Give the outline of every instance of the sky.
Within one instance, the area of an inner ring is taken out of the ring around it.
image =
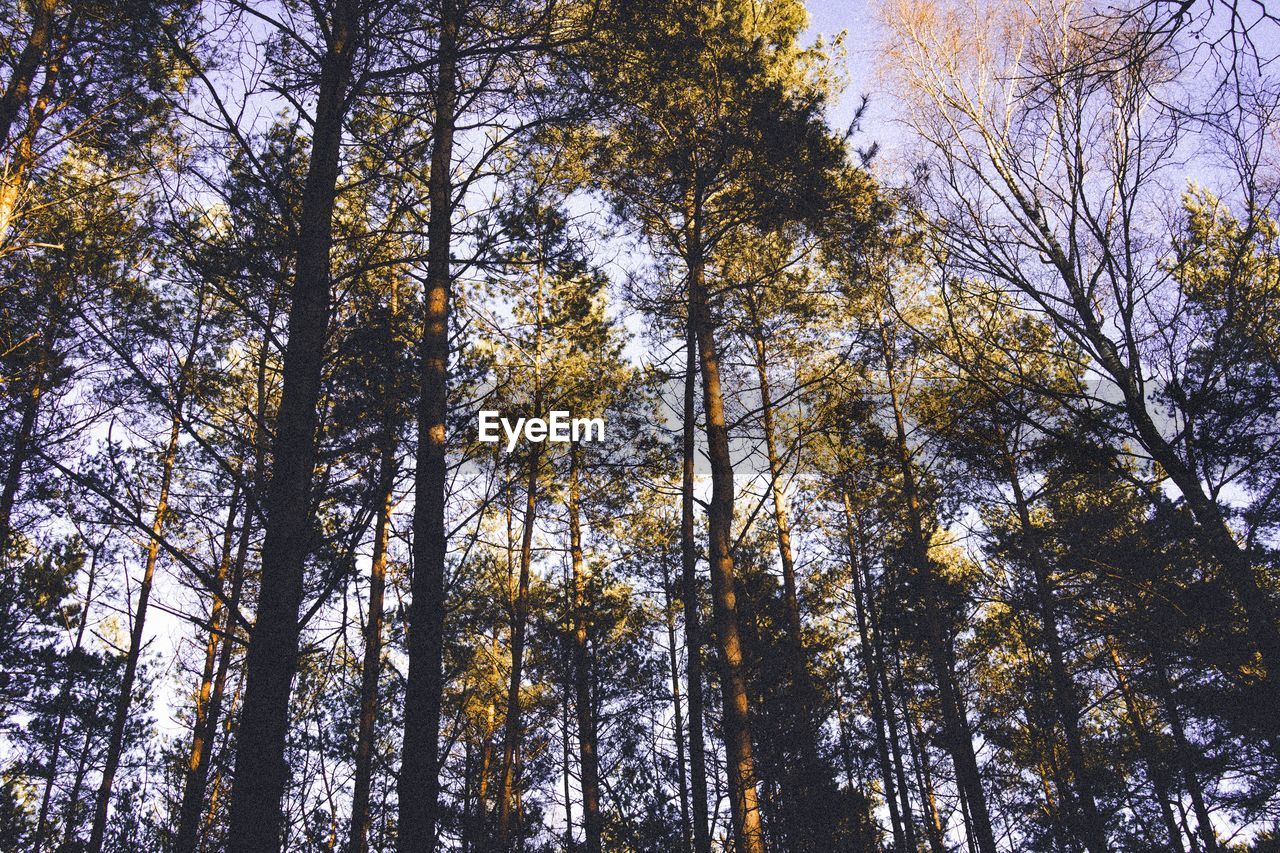
[[[811,40],[820,34],[829,37],[845,32],[848,85],[839,102],[830,108],[829,115],[833,127],[845,127],[850,122],[863,95],[870,96],[869,108],[863,124],[863,129],[853,142],[858,148],[866,147],[873,140],[883,145],[899,134],[893,123],[893,101],[884,93],[877,69],[877,57],[884,29],[878,24],[874,0],[808,0],[810,22],[807,38]]]

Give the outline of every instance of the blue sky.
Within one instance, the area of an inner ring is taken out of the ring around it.
[[[810,17],[809,40],[819,35],[832,36],[842,31],[846,33],[845,42],[848,85],[841,99],[830,111],[832,125],[843,128],[851,119],[863,94],[871,96],[870,105],[861,133],[853,142],[859,147],[865,147],[872,139],[884,144],[898,134],[892,122],[893,104],[885,94],[878,76],[876,60],[884,29],[878,24],[875,3],[870,0],[808,0],[807,5]]]

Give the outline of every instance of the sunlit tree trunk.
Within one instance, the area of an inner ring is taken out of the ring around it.
[[[679,673],[679,660],[676,635],[675,616],[672,597],[672,582],[667,562],[662,560],[664,605],[664,620],[667,636],[668,657],[670,669],[673,706],[673,727],[676,750],[676,764],[681,820],[682,846],[686,853],[691,853],[693,841],[690,827],[688,779],[685,760],[685,737]]]
[[[508,690],[497,826],[497,839],[500,851],[510,850],[519,833],[513,824],[516,813],[513,809],[519,774],[519,756],[522,734],[522,714],[520,690],[523,678],[524,656],[529,609],[533,537],[537,519],[542,443],[534,443],[529,453],[525,489],[525,501],[517,584],[512,610],[511,631],[511,666]],[[538,267],[535,285],[535,327],[532,359],[533,375],[533,392],[532,411],[541,414],[543,405],[542,363],[544,334],[543,317],[545,286],[544,269]],[[570,510],[571,536],[576,499],[571,495],[573,506]],[[580,732],[580,740],[588,739]],[[581,561],[579,532],[578,548]]]
[[[205,645],[205,656],[199,684],[197,688],[191,742],[187,755],[177,833],[174,842],[174,849],[180,853],[190,853],[196,849],[200,815],[203,807],[204,785],[212,739],[216,731],[216,721],[211,728],[209,719],[215,682],[218,675],[218,651],[224,645],[229,645],[234,613],[227,613],[224,621],[226,583],[232,566],[236,515],[240,507],[240,483],[234,483],[223,532],[220,561],[215,578],[216,588],[211,600]]]
[[[697,339],[702,379],[708,453],[712,480],[712,493],[708,508],[713,611],[720,654],[723,726],[734,840],[738,853],[763,853],[765,847],[758,800],[741,640],[739,630],[732,549],[734,488],[733,471],[713,323],[708,298],[701,235],[701,202],[696,193],[686,229],[690,320]]]
[[[203,293],[201,293],[188,350],[178,365],[170,404],[172,408],[166,445],[161,458],[160,478],[136,605],[134,612],[124,670],[107,743],[103,769],[98,788],[88,849],[92,853],[100,853],[104,843],[112,792],[124,745],[125,730],[131,714],[134,688],[144,640],[146,622],[162,538],[168,515],[170,492],[194,361],[199,350],[204,319]]]

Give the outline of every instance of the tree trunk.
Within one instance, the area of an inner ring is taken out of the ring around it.
[[[104,842],[111,795],[124,744],[124,736],[132,705],[133,692],[144,640],[145,624],[168,506],[170,490],[178,446],[189,371],[198,346],[200,322],[197,318],[190,348],[179,369],[168,438],[162,458],[160,480],[136,607],[130,634],[130,642],[108,742],[104,765],[97,793],[90,839],[87,849],[90,853],[100,853]]]
[[[882,321],[880,331],[882,348],[895,424],[896,447],[903,484],[903,496],[909,527],[908,545],[912,567],[921,591],[930,663],[937,686],[946,744],[954,762],[957,781],[967,803],[974,840],[980,853],[997,853],[990,816],[960,692],[951,664],[951,637],[945,624],[937,587],[939,582],[928,554],[917,488],[908,445],[904,418],[895,379],[893,361],[887,328]]]
[[[0,100],[0,151],[7,144],[14,124],[30,93],[30,87],[39,68],[40,63],[49,48],[53,26],[53,18],[57,5],[57,0],[36,0],[31,5],[31,32],[16,62],[10,79]]]
[[[602,828],[599,787],[599,763],[597,749],[597,724],[591,692],[592,675],[589,657],[587,611],[588,602],[587,577],[583,555],[580,518],[579,447],[574,443],[570,448],[568,507],[571,567],[575,704],[579,737],[579,760],[586,850],[590,853],[599,853],[602,849]]]
[[[18,430],[11,448],[3,485],[0,489],[0,558],[4,558],[12,536],[12,515],[22,477],[22,471],[30,452],[42,391],[42,378],[37,378],[25,396],[22,405],[22,412]]]
[[[848,495],[845,491],[842,496],[844,506],[846,541],[849,551],[850,574],[853,584],[855,616],[859,638],[859,650],[867,683],[877,752],[894,839],[894,850],[904,851],[912,849],[907,844],[897,798],[894,780],[894,772],[884,728],[884,716],[879,687],[879,676],[873,655],[865,608],[861,565],[861,544],[854,534],[852,506]]]
[[[321,372],[330,316],[330,251],[340,152],[358,19],[354,0],[336,0],[322,63],[310,159],[299,218],[298,249],[283,367],[283,385],[273,449],[273,468],[266,504],[266,524],[257,615],[247,653],[245,683],[227,840],[230,853],[270,853],[279,849],[282,817],[281,801],[290,777],[284,756],[292,680],[297,662],[305,561],[309,550],[311,493],[314,474]]]
[[[387,556],[394,499],[393,487],[397,470],[395,428],[389,423],[384,423],[378,483],[379,504],[369,576],[368,619],[365,626],[357,739],[353,786],[351,835],[349,841],[349,853],[367,853],[369,848],[370,806],[374,745],[381,671],[383,611]]]
[[[420,389],[413,526],[411,601],[408,612],[408,671],[404,702],[404,733],[400,774],[398,779],[399,821],[397,844],[398,853],[425,853],[434,849],[437,830],[440,768],[439,736],[444,685],[443,652],[445,605],[445,568],[448,546],[444,514],[447,472],[446,443],[451,278],[452,198],[452,160],[457,101],[456,53],[459,30],[457,0],[442,0],[439,33],[438,74],[433,117],[431,166],[428,185],[429,211],[425,315],[420,356]]]
[[[85,805],[81,800],[81,793],[91,764],[90,760],[92,751],[97,742],[93,731],[86,731],[78,759],[73,784],[68,797],[63,829],[63,839],[60,849],[73,849],[73,842],[79,822],[79,817]],[[95,715],[104,699],[101,686],[95,696],[94,707]]]
[[[770,486],[778,549],[783,575],[784,606],[787,625],[787,634],[794,684],[797,690],[808,690],[808,673],[805,662],[801,621],[791,537],[790,521],[782,488],[782,463],[777,450],[776,432],[763,331],[757,322],[753,338],[755,361],[761,401],[762,423],[770,475]]]
[[[688,779],[685,756],[686,752],[679,672],[679,658],[676,638],[675,615],[673,607],[672,582],[668,565],[662,560],[664,601],[664,618],[667,635],[673,706],[673,726],[676,749],[676,763],[681,821],[682,849],[688,853],[692,853],[693,843],[690,825]]]
[[[204,715],[203,733],[198,730],[193,735],[192,761],[185,781],[184,792],[174,853],[195,853],[199,849],[204,803],[219,725],[223,723],[222,710],[236,637],[236,622],[239,612],[251,538],[254,530],[254,509],[266,487],[265,461],[268,449],[267,433],[264,427],[267,417],[267,372],[271,349],[268,336],[265,332],[259,343],[254,389],[255,409],[249,431],[249,440],[253,448],[253,475],[251,489],[246,498],[237,551],[231,571],[231,590],[226,602],[225,615],[219,646],[217,666]],[[276,303],[271,301],[263,329],[270,330],[276,315]],[[194,739],[199,738],[198,752]],[[215,605],[221,600],[215,597]]]
[[[33,843],[36,850],[42,849],[48,826],[48,817],[57,776],[57,768],[62,745],[71,693],[77,675],[69,664],[67,674],[61,687],[58,702],[58,714],[52,740],[51,751],[48,762],[48,778],[41,800]],[[82,652],[84,636],[87,627],[89,610],[93,600],[93,594],[97,573],[97,562],[100,549],[95,547],[89,567],[85,593],[76,632],[76,638],[67,660],[75,661]]]
[[[1064,734],[1070,771],[1079,812],[1078,836],[1090,853],[1107,853],[1108,849],[1104,824],[1098,809],[1091,785],[1080,732],[1080,706],[1074,682],[1067,668],[1058,626],[1057,605],[1055,600],[1051,572],[1045,561],[1037,530],[1033,525],[1014,455],[1008,447],[1002,447],[1020,525],[1026,556],[1033,569],[1036,594],[1042,630],[1042,640],[1048,652],[1052,685],[1052,702]]]
[[[899,654],[896,635],[888,630],[884,616],[877,605],[874,586],[870,571],[869,559],[864,547],[859,565],[864,589],[869,631],[873,640],[871,649],[872,661],[878,673],[891,758],[896,777],[907,850],[916,850],[916,831],[904,758],[902,752],[902,740],[898,728],[898,715],[894,704],[895,685],[903,696],[903,724],[910,749],[911,725],[905,705],[906,699],[900,667],[891,674],[890,655],[897,664]],[[931,849],[939,853],[944,849],[940,843],[935,845],[930,835]]]
[[[733,472],[713,324],[707,295],[701,241],[701,207],[696,201],[688,230],[689,314],[698,345],[702,378],[708,452],[712,479],[712,494],[708,509],[713,610],[721,661],[722,718],[734,839],[738,853],[763,853],[765,848],[758,799],[735,589],[734,560],[732,555],[734,494]]]
[[[11,447],[3,484],[0,488],[0,559],[4,559],[4,555],[13,533],[12,516],[22,479],[23,469],[31,453],[48,367],[61,325],[60,311],[55,311],[56,316],[50,319],[41,340],[39,358],[35,367],[36,373],[22,400],[19,426]]]
[[[1117,684],[1124,702],[1127,716],[1135,739],[1147,765],[1148,774],[1167,834],[1170,849],[1178,853],[1184,853],[1185,849],[1182,842],[1182,835],[1170,805],[1171,800],[1168,783],[1158,757],[1158,752],[1150,738],[1150,734],[1143,722],[1141,712],[1134,692],[1125,673],[1118,652],[1109,637],[1104,640],[1116,676]]]
[[[216,576],[217,588],[211,600],[207,631],[205,658],[200,682],[196,694],[191,744],[187,756],[182,799],[174,848],[179,853],[194,853],[198,843],[199,820],[203,808],[204,786],[212,739],[216,731],[216,722],[210,727],[210,713],[213,703],[213,693],[218,674],[219,648],[231,644],[229,634],[233,629],[234,611],[228,613],[224,623],[223,616],[224,606],[223,593],[233,562],[232,552],[236,515],[239,509],[239,481],[233,487],[223,534],[222,555]]]
[[[1166,665],[1154,654],[1155,684],[1168,719],[1176,753],[1197,821],[1197,832],[1203,842],[1206,853],[1217,853],[1221,849],[1211,822],[1202,786],[1194,765],[1193,750],[1186,737],[1181,711],[1174,696]]]
[[[710,834],[708,822],[707,785],[703,717],[702,637],[694,515],[694,484],[695,462],[697,345],[691,321],[686,328],[686,364],[683,392],[681,522],[681,575],[686,654],[686,674],[689,727],[690,788],[694,853],[710,853]]]

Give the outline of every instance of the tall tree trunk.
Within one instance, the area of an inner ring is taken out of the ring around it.
[[[870,570],[869,556],[863,547],[859,564],[865,596],[868,625],[873,642],[871,647],[872,661],[878,673],[891,759],[895,772],[907,849],[916,850],[916,828],[902,747],[902,738],[898,729],[898,716],[894,700],[895,693],[903,695],[903,725],[910,748],[911,725],[905,705],[906,698],[898,660],[899,652],[897,634],[887,629],[886,617],[877,605],[874,585]],[[931,849],[938,853],[943,849],[940,844],[935,846],[930,835]],[[890,658],[899,667],[891,673]]]
[[[947,849],[944,836],[944,828],[938,808],[934,783],[932,766],[925,739],[919,723],[918,716],[912,715],[905,696],[901,698],[903,703],[903,717],[907,740],[915,768],[920,796],[926,820],[926,833],[932,853],[944,853]]]
[[[707,293],[701,231],[701,203],[696,194],[691,217],[687,227],[687,252],[690,320],[697,338],[702,378],[707,442],[713,489],[708,509],[713,610],[721,662],[722,718],[734,839],[738,853],[763,853],[765,848],[757,790],[735,589],[734,560],[732,556],[734,495],[733,468],[720,379],[714,329]]]
[[[81,794],[90,767],[92,750],[98,742],[92,731],[86,731],[78,758],[72,786],[67,799],[66,811],[63,822],[63,838],[60,849],[74,849],[73,842],[78,829],[80,816],[84,809],[85,804],[81,801]],[[104,697],[101,686],[94,697],[94,714],[100,708]]]
[[[566,851],[574,849],[573,816],[571,793],[571,740],[569,698],[567,689],[562,695],[561,708],[562,758],[564,807],[565,811],[565,832],[564,841]]]
[[[5,552],[13,534],[12,517],[23,474],[23,469],[31,454],[49,362],[59,333],[60,319],[51,318],[41,339],[40,354],[35,370],[36,374],[23,396],[18,430],[11,446],[3,483],[0,487],[0,559],[5,559]]]
[[[694,494],[696,415],[697,343],[690,321],[686,329],[686,360],[683,394],[681,516],[681,576],[686,654],[686,692],[688,697],[690,785],[694,853],[710,853],[710,833],[708,821],[707,785],[703,716],[702,635],[697,569],[697,548],[695,539]]]
[[[570,450],[568,509],[571,567],[574,681],[579,747],[580,781],[582,794],[586,851],[598,853],[602,850],[602,824],[600,810],[599,762],[597,748],[597,724],[591,688],[592,678],[588,641],[588,580],[583,554],[580,516],[579,447],[572,443]]]
[[[777,446],[775,418],[763,331],[758,318],[752,317],[755,324],[753,339],[755,362],[759,387],[761,414],[770,478],[770,489],[778,549],[783,575],[784,607],[793,681],[796,689],[808,691],[809,680],[805,657],[789,516],[782,486],[783,468]]]
[[[384,421],[378,480],[379,504],[369,576],[368,616],[365,627],[352,805],[352,822],[348,850],[352,853],[367,853],[369,848],[370,798],[372,783],[373,755],[381,673],[384,591],[394,494],[393,489],[397,468],[395,431],[391,423]]]
[[[859,650],[866,679],[877,751],[894,840],[894,850],[909,850],[898,805],[894,779],[894,770],[884,729],[884,711],[880,694],[879,675],[873,655],[864,602],[861,562],[862,547],[860,539],[855,537],[851,502],[847,492],[842,492],[844,506],[846,542],[849,552],[849,563],[854,595],[855,616],[859,638]]]
[[[511,848],[514,831],[514,797],[517,779],[517,753],[521,736],[521,711],[520,692],[523,676],[525,636],[528,618],[533,533],[535,524],[538,493],[539,444],[530,451],[529,468],[526,481],[526,502],[523,522],[517,584],[512,609],[511,640],[511,664],[507,694],[507,712],[505,724],[498,810],[497,835],[498,848],[505,853]]]
[[[207,777],[207,763],[210,755],[212,738],[216,733],[216,721],[210,726],[214,687],[218,676],[219,649],[231,643],[229,634],[233,629],[234,612],[227,613],[227,619],[223,619],[225,586],[233,564],[233,543],[236,517],[240,502],[239,481],[235,481],[223,533],[222,553],[215,579],[218,586],[211,600],[208,622],[204,665],[196,694],[191,744],[188,750],[177,832],[173,848],[180,853],[192,853],[197,848],[199,823],[205,790],[203,779]]]
[[[266,488],[265,463],[269,447],[265,426],[268,411],[267,376],[271,352],[268,334],[264,334],[259,342],[254,389],[255,409],[249,427],[248,439],[253,449],[252,481],[245,501],[244,514],[230,580],[231,586],[225,609],[221,636],[218,642],[218,661],[205,710],[203,730],[195,730],[174,849],[176,853],[194,853],[198,850],[205,812],[204,804],[219,726],[230,719],[223,720],[222,711],[236,638],[236,621],[239,615],[251,539],[255,528],[255,511]],[[269,305],[264,329],[270,330],[274,323],[277,307],[274,300]],[[215,597],[215,605],[221,601]]]
[[[692,853],[693,842],[690,823],[688,780],[685,755],[686,751],[679,671],[679,658],[677,645],[672,583],[668,564],[663,560],[664,619],[667,636],[673,707],[673,726],[676,749],[676,763],[681,821],[682,849],[688,853]]]
[[[308,552],[321,372],[331,310],[330,251],[340,152],[359,17],[354,0],[337,0],[326,33],[310,158],[299,217],[298,248],[283,366],[283,385],[273,449],[273,469],[265,508],[266,523],[257,614],[246,658],[246,673],[227,840],[230,853],[270,853],[279,849],[282,817],[281,802],[290,776],[284,757],[291,686],[297,663],[305,562]]]
[[[69,707],[71,692],[78,675],[70,663],[76,661],[82,653],[84,636],[87,627],[89,610],[93,600],[93,594],[97,573],[99,548],[95,548],[90,561],[85,593],[76,630],[76,638],[71,651],[67,657],[69,663],[67,674],[60,689],[58,701],[58,714],[54,729],[48,765],[48,779],[41,798],[33,844],[36,850],[42,849],[48,828],[48,817],[57,776],[57,770]]]
[[[538,443],[531,446],[526,477],[526,501],[523,523],[517,588],[512,610],[511,639],[511,666],[503,750],[502,777],[498,815],[497,840],[501,851],[512,849],[513,839],[518,845],[519,827],[513,827],[513,802],[518,792],[519,758],[522,733],[520,691],[523,676],[524,652],[528,619],[533,537],[537,516],[537,504],[542,445]],[[543,316],[545,279],[544,270],[539,266],[536,275],[535,310],[535,339],[533,349],[533,413],[541,416],[543,403],[542,363],[544,333]],[[577,499],[571,493],[570,498],[574,505],[570,512],[572,526]],[[588,740],[587,736],[580,732],[580,740]]]
[[[1114,643],[1109,637],[1104,639],[1124,704],[1131,731],[1147,766],[1147,771],[1166,832],[1170,849],[1176,853],[1184,853],[1185,849],[1182,842],[1182,835],[1170,805],[1171,798],[1167,780],[1155,746],[1151,741],[1150,733],[1145,725],[1135,692],[1131,686]]]
[[[1197,832],[1203,842],[1206,853],[1217,853],[1221,849],[1211,822],[1202,786],[1195,767],[1194,752],[1186,736],[1181,710],[1174,695],[1167,668],[1158,653],[1153,655],[1154,677],[1156,689],[1167,716],[1178,760],[1197,821]]]
[[[179,365],[171,404],[172,408],[167,442],[161,460],[161,474],[136,607],[131,628],[129,646],[97,794],[88,850],[92,853],[100,853],[104,842],[112,790],[123,750],[125,729],[131,713],[133,692],[144,640],[145,625],[168,507],[170,491],[192,367],[200,344],[200,336],[203,323],[203,301],[201,301],[194,324],[189,349]]]
[[[442,0],[432,138],[431,168],[428,182],[429,210],[425,315],[420,356],[418,422],[412,552],[414,565],[408,614],[408,672],[406,686],[401,768],[397,786],[399,798],[399,827],[397,845],[398,853],[426,853],[435,847],[438,818],[440,752],[439,737],[444,684],[443,652],[445,605],[445,567],[448,545],[445,521],[447,392],[449,375],[452,213],[452,162],[457,103],[456,53],[459,33],[459,14],[456,0]]]
[[[1078,835],[1089,853],[1107,853],[1108,849],[1104,824],[1096,803],[1085,758],[1080,729],[1081,712],[1076,687],[1066,665],[1058,624],[1057,606],[1050,569],[1045,560],[1037,529],[1033,525],[1016,460],[1006,445],[1003,450],[1009,480],[1014,497],[1026,556],[1032,567],[1042,631],[1042,639],[1049,657],[1053,704],[1064,735],[1069,766],[1079,813]]]
[[[894,362],[886,324],[882,322],[880,329],[882,349],[895,425],[896,448],[903,485],[903,496],[909,528],[908,544],[912,567],[921,591],[930,663],[937,686],[946,745],[954,763],[957,781],[968,807],[973,839],[980,853],[996,853],[996,846],[989,812],[961,695],[951,663],[951,637],[944,619],[938,587],[939,580],[929,555],[916,483],[906,433],[905,422],[895,376]]]

